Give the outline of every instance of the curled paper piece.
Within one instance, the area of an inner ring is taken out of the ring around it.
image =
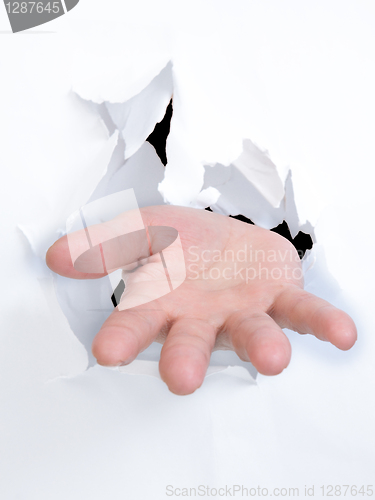
[[[125,285],[125,290],[120,299],[118,309],[123,310],[147,303],[168,294],[182,284],[187,276],[183,252],[178,232],[174,228],[161,226],[144,227],[133,188],[129,189],[99,199],[88,204],[77,211],[68,219],[67,226],[68,245],[74,267],[78,272],[94,274],[109,274],[121,269]]]
[[[243,175],[273,207],[278,207],[284,196],[284,187],[276,166],[271,160],[266,152],[261,150],[249,139],[243,139],[243,150],[240,156],[235,160],[232,163]]]
[[[125,159],[127,159],[137,152],[147,138],[152,132],[156,123],[161,121],[173,93],[172,63],[168,62],[166,66],[162,69],[142,91],[125,102],[105,102],[104,104],[111,120],[116,129],[119,130],[126,144],[125,153]],[[158,106],[153,105],[158,101]]]

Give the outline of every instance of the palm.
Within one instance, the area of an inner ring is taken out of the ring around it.
[[[272,232],[227,217],[202,210],[171,206],[159,206],[142,209],[141,213],[145,226],[171,226],[179,232],[186,268],[186,280],[170,293],[145,304],[123,310],[116,309],[103,325],[93,344],[93,352],[100,364],[113,366],[130,362],[153,341],[164,343],[159,366],[161,375],[172,391],[178,394],[192,393],[203,381],[212,349],[233,349],[244,360],[252,362],[261,373],[270,375],[279,373],[288,365],[290,358],[290,343],[281,328],[287,327],[303,333],[311,333],[323,340],[328,340],[341,349],[349,349],[357,339],[355,325],[348,315],[321,299],[304,291],[300,261],[294,247],[284,238]],[[52,246],[47,255],[48,266],[60,274],[77,279],[99,277],[81,273],[73,268],[65,236]],[[130,293],[139,273],[155,276],[152,259],[149,263],[128,275],[126,293]],[[124,221],[128,214],[123,214]]]

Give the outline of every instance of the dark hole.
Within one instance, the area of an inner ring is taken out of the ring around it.
[[[125,289],[125,284],[123,280],[121,280],[115,290],[111,297],[112,302],[115,308],[119,304],[121,297]]]
[[[230,216],[228,217],[234,218],[243,222],[254,225],[254,223],[249,219],[242,215],[237,215],[235,216]]]
[[[310,235],[300,231],[293,240],[288,226],[285,220],[276,227],[270,230],[279,234],[287,239],[293,244],[297,251],[299,256],[301,260],[305,254],[306,250],[311,249],[313,245],[313,241]],[[247,218],[242,215],[238,215],[234,216],[228,216],[249,224],[254,224],[251,220]],[[207,207],[206,210],[211,211],[210,207]]]
[[[147,139],[148,142],[153,145],[158,155],[164,166],[167,164],[166,147],[166,143],[170,130],[170,126],[171,120],[173,113],[173,111],[172,98],[166,110],[165,116],[162,121],[156,124],[154,129]]]
[[[302,259],[307,249],[311,249],[313,245],[313,241],[310,235],[300,231],[293,240],[288,226],[285,220],[280,224],[271,230],[283,236],[287,239],[293,244],[297,251],[299,255],[300,259]]]

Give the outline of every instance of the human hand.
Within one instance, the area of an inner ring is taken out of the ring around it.
[[[160,375],[172,392],[182,395],[194,392],[203,382],[212,351],[218,349],[234,350],[242,360],[251,362],[260,373],[267,375],[277,375],[288,365],[291,357],[291,345],[281,328],[288,328],[303,334],[309,333],[344,350],[350,349],[356,341],[357,333],[353,320],[344,312],[325,301],[303,290],[303,280],[300,260],[296,250],[290,242],[278,234],[228,217],[203,210],[174,206],[156,206],[139,209],[145,225],[149,227],[164,226],[175,228],[179,234],[186,264],[186,280],[172,292],[146,304],[122,310],[118,306],[105,322],[93,342],[92,351],[100,365],[115,366],[130,363],[155,340],[163,344],[159,365]],[[82,272],[73,267],[67,236],[63,236],[48,250],[46,260],[49,267],[58,274],[74,279],[93,279],[101,277],[107,273]],[[157,278],[152,256],[134,272],[129,273],[124,296],[137,286],[137,276],[146,274],[151,287]],[[112,225],[126,225],[129,214],[125,213],[108,223],[91,227],[98,232],[107,230]],[[72,234],[78,247],[86,240],[85,231]],[[122,266],[131,271],[135,265]]]

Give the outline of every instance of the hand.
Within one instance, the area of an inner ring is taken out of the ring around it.
[[[176,229],[179,233],[186,265],[186,279],[179,287],[166,295],[148,303],[122,310],[117,307],[105,322],[93,342],[92,351],[99,364],[109,366],[128,364],[154,341],[163,343],[159,366],[161,376],[173,393],[182,395],[194,392],[203,382],[213,349],[233,349],[242,360],[250,361],[261,374],[276,375],[288,365],[291,357],[291,346],[282,328],[289,328],[302,334],[309,333],[344,350],[351,349],[358,335],[354,323],[348,315],[327,302],[303,290],[303,280],[300,259],[292,243],[275,233],[228,217],[203,210],[174,206],[155,206],[140,209],[145,226],[168,226]],[[96,274],[79,271],[73,267],[67,236],[63,236],[48,250],[46,260],[49,267],[58,274],[75,279],[93,279],[104,276],[105,272]],[[150,287],[157,276],[153,270],[155,265],[151,256],[149,261],[127,276],[126,293],[137,285],[137,272],[148,276]],[[107,230],[112,225],[126,225],[128,213],[124,213],[109,223],[99,226],[92,226],[95,231]],[[83,230],[73,235],[78,246],[87,239]],[[129,270],[134,266],[123,266]]]

